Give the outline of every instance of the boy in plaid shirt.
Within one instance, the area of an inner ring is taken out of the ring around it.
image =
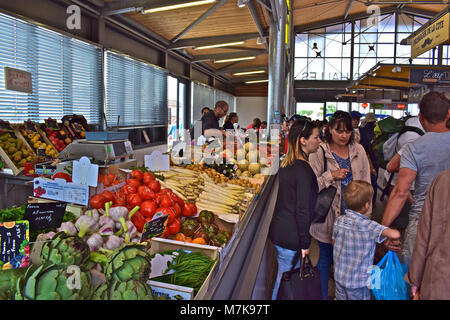
[[[369,211],[374,191],[370,183],[359,180],[354,180],[345,189],[343,197],[347,207],[346,214],[339,216],[336,220],[334,225],[332,238],[334,247],[333,251],[334,267],[335,272],[334,276],[336,287],[335,295],[337,300],[370,300],[371,296],[368,281],[371,272],[370,268],[373,264],[376,242],[381,243],[388,237],[394,239],[400,238],[400,234],[398,230],[391,229],[381,225],[365,216]]]

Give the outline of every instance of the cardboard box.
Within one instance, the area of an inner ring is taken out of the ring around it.
[[[151,287],[155,295],[167,295],[168,297],[172,297],[176,299],[192,300],[202,300],[205,296],[210,287],[212,280],[218,271],[219,263],[219,248],[211,246],[207,246],[176,241],[159,238],[153,238],[151,241],[150,254],[153,254],[170,250],[176,250],[178,249],[203,253],[212,259],[217,259],[210,271],[202,286],[195,296],[192,288],[177,286],[156,281],[149,279],[148,283]]]

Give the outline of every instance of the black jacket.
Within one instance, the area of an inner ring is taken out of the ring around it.
[[[270,227],[269,236],[273,243],[284,248],[292,250],[306,249],[310,248],[311,238],[309,231],[314,213],[313,209],[317,200],[318,190],[318,185],[316,176],[308,163],[301,160],[296,160],[293,164],[284,168],[280,168],[278,173],[279,177],[279,184],[278,195],[275,210]]]

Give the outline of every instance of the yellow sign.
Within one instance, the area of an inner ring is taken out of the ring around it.
[[[420,32],[415,35],[411,40],[411,58],[416,58],[416,57],[441,44],[444,43],[450,39],[450,13],[448,13],[443,16]]]

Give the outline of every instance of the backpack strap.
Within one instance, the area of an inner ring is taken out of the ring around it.
[[[421,136],[425,135],[424,134],[423,130],[422,130],[419,128],[411,126],[404,126],[399,132],[398,137],[399,137],[404,133],[410,131],[415,132]]]
[[[321,145],[320,148],[321,148],[323,152],[324,164],[324,171],[322,172],[326,172],[327,170],[327,160],[325,155],[325,151]]]

